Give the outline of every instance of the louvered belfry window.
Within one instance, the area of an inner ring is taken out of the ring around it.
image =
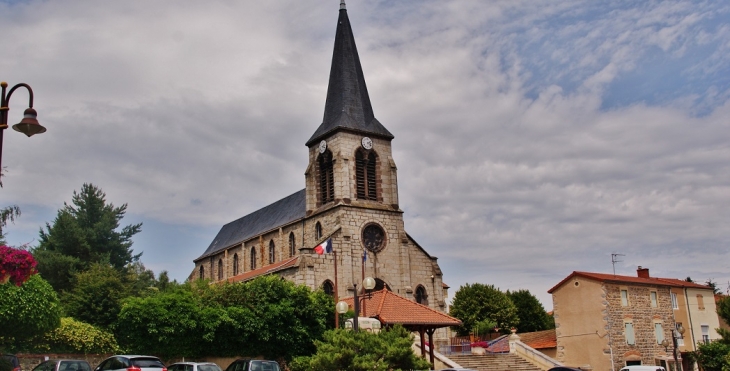
[[[319,156],[318,160],[319,174],[319,183],[320,202],[323,204],[329,202],[334,201],[334,179],[333,168],[332,153],[328,150]]]
[[[373,151],[365,152],[361,150],[356,152],[356,174],[357,198],[376,201],[377,199],[376,170],[376,157]]]

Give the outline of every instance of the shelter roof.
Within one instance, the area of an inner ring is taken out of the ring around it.
[[[195,261],[199,260],[254,237],[276,229],[282,226],[304,218],[306,213],[306,199],[305,188],[293,194],[260,209],[227,224],[223,226],[205,252],[199,257]]]
[[[643,277],[633,276],[627,276],[588,272],[575,271],[549,290],[548,293],[552,293],[555,290],[574,277],[581,277],[591,279],[602,282],[608,282],[632,284],[638,284],[687,288],[707,289],[713,290],[708,286],[682,280],[671,278]]]
[[[228,278],[227,281],[232,283],[235,282],[244,282],[252,279],[256,277],[274,273],[287,269],[298,266],[299,256],[295,256],[290,258],[271,264],[265,266],[254,270],[248,271],[238,275]]]
[[[419,327],[426,327],[435,328],[461,325],[461,321],[446,314],[398,295],[386,289],[380,291],[374,292],[369,296],[365,294],[361,297],[364,305],[361,309],[364,313],[363,317],[377,318],[385,325],[389,325],[400,324],[408,328]],[[354,302],[352,297],[342,299],[352,308]]]

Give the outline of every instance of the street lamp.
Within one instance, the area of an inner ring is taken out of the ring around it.
[[[3,135],[4,131],[8,126],[8,121],[9,101],[11,96],[16,89],[23,87],[27,89],[29,93],[29,108],[25,109],[23,119],[17,124],[13,125],[13,129],[22,133],[30,137],[33,135],[42,133],[46,131],[46,128],[39,124],[37,117],[37,113],[33,108],[33,92],[30,86],[24,83],[19,83],[14,86],[6,93],[8,85],[4,80],[0,85],[2,92],[0,99],[0,168],[1,170],[2,149]]]
[[[358,332],[359,328],[358,318],[360,314],[360,300],[365,298],[358,298],[357,284],[353,282],[354,290],[354,296],[353,300],[354,308],[355,315],[353,319],[353,330]],[[374,289],[376,285],[376,281],[371,277],[366,277],[363,281],[362,286],[370,296],[370,290]],[[337,312],[341,314],[346,312],[349,307],[344,301],[340,301],[342,302],[337,303],[336,308]]]
[[[676,329],[672,331],[673,356],[675,364],[675,371],[680,371],[682,370],[681,366],[678,362],[678,358],[677,351],[678,343],[677,339],[682,337],[685,332],[685,330],[681,324],[679,324]],[[667,339],[663,339],[660,345],[664,346],[666,352],[668,349],[669,343]]]
[[[346,313],[349,308],[348,304],[346,302],[342,301],[341,301],[336,304],[336,310],[338,318],[341,315]]]

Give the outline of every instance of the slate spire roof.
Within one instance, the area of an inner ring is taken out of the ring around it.
[[[323,121],[305,145],[309,146],[338,130],[349,130],[387,139],[395,138],[374,116],[355,42],[344,1],[341,1],[335,39],[333,55]]]

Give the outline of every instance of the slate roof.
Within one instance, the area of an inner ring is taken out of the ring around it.
[[[306,213],[306,207],[305,203],[306,199],[305,191],[304,189],[227,224],[223,226],[205,252],[194,261],[197,261],[246,240],[290,223],[304,218]]]
[[[401,324],[406,327],[411,327],[424,326],[434,328],[461,325],[461,321],[446,314],[398,295],[384,288],[383,290],[371,293],[371,296],[364,295],[364,311],[362,316],[373,318],[377,318],[382,324],[387,325]],[[342,299],[353,309],[353,297]]]
[[[388,139],[395,138],[374,116],[349,19],[346,10],[341,5],[336,32],[333,55],[323,121],[305,145],[310,146],[316,143],[321,139],[338,130],[349,130]]]
[[[226,280],[229,282],[244,282],[252,279],[259,276],[270,274],[291,268],[297,266],[300,256],[295,256],[251,271],[250,271],[231,277]]]
[[[548,293],[551,293],[573,277],[577,276],[592,279],[597,281],[606,282],[654,285],[687,288],[695,288],[712,290],[709,286],[703,285],[672,278],[663,278],[651,277],[647,278],[635,276],[627,276],[588,272],[574,271],[568,276],[548,291]]]

